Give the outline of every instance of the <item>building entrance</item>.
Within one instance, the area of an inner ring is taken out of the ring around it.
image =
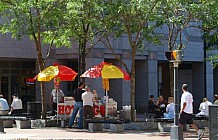
[[[10,83],[10,77],[8,76],[0,76],[0,92],[4,97],[4,99],[5,97],[10,104],[11,102],[11,83],[10,85],[11,81]]]

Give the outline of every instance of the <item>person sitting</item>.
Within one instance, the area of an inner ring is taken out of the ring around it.
[[[171,119],[175,118],[174,117],[175,104],[172,102],[174,101],[173,97],[169,97],[168,99],[168,103],[169,103],[166,108],[166,113],[164,113],[164,118]]]
[[[22,113],[22,108],[23,110],[22,104],[22,100],[18,98],[18,96],[19,95],[15,94],[11,97],[13,97],[13,100],[11,106],[10,112],[7,114],[12,115],[21,115]]]
[[[150,100],[149,98],[147,109],[148,109],[148,113],[151,113],[156,115],[155,118],[160,118],[161,117],[161,113],[159,109],[158,111],[158,107],[154,102],[154,95],[150,95]]]
[[[209,114],[209,105],[212,105],[212,103],[208,101],[208,99],[207,98],[203,98],[203,102],[200,104],[199,108],[200,112],[196,115],[199,116],[208,116]]]
[[[9,112],[9,105],[6,99],[5,100],[2,94],[0,94],[0,115],[7,115]]]
[[[160,95],[157,102],[158,107],[161,112],[161,116],[163,116],[163,115],[166,111],[167,101],[163,99],[165,98],[161,95]]]

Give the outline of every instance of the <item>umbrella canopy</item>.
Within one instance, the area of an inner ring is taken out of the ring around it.
[[[96,78],[102,77],[103,88],[107,91],[109,90],[109,83],[108,79],[112,79],[123,78],[125,80],[130,80],[130,76],[123,70],[119,67],[111,64],[112,63],[103,62],[89,69],[84,73],[81,76],[81,77]]]
[[[74,81],[76,76],[77,76],[77,73],[75,71],[68,67],[63,65],[56,65],[54,66],[50,66],[46,68],[41,72],[37,75],[37,80],[39,81],[43,81],[47,82],[52,80],[53,78],[57,77],[61,80],[59,81]]]
[[[111,64],[112,63],[103,62],[89,69],[84,73],[80,76],[82,77],[95,78],[103,77],[101,78],[106,79],[123,78],[125,80],[130,80],[130,76],[123,70],[119,67]]]

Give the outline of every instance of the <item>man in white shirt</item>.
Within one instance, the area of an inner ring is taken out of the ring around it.
[[[18,115],[22,114],[22,108],[23,110],[22,103],[21,99],[18,98],[17,94],[15,94],[11,97],[13,97],[13,100],[11,106],[10,112],[7,114],[11,115],[10,114],[14,115]]]
[[[188,124],[190,124],[192,127],[193,128],[198,132],[198,140],[200,140],[203,136],[204,134],[201,132],[200,131],[196,125],[193,120],[193,115],[192,117],[193,111],[193,97],[191,93],[189,92],[188,91],[188,86],[187,84],[183,84],[182,87],[183,95],[182,93],[181,100],[181,104],[180,117],[179,122],[181,127],[183,128],[183,125]]]
[[[209,112],[209,105],[212,105],[212,103],[208,101],[208,99],[207,98],[203,98],[203,102],[200,104],[199,108],[200,112],[196,115],[199,116],[208,116]]]
[[[90,87],[88,86],[85,87],[86,91],[87,92],[82,93],[83,107],[83,112],[84,124],[83,128],[87,129],[88,127],[88,123],[87,125],[86,119],[89,119],[94,117],[93,106],[93,102],[94,96],[90,91]]]
[[[64,94],[62,90],[61,91],[58,85],[55,85],[53,91],[52,89],[50,100],[50,104],[52,107],[52,116],[55,116],[56,113],[54,112],[57,111],[57,103],[61,103],[64,102]]]
[[[5,115],[9,113],[9,105],[6,99],[4,99],[3,95],[0,95],[0,115]]]

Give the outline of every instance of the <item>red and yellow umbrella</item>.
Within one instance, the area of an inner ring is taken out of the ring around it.
[[[105,62],[103,62],[89,69],[84,73],[81,76],[81,77],[96,78],[102,77],[103,81],[102,79],[103,84],[103,88],[108,91],[109,89],[109,83],[108,79],[112,79],[121,78],[125,80],[130,80],[130,77],[127,72],[124,71],[124,70],[117,66],[110,64],[112,63]]]
[[[54,66],[50,66],[46,68],[41,72],[37,75],[37,80],[39,81],[43,81],[47,82],[52,80],[54,78],[58,78],[58,80],[63,81],[74,81],[76,76],[77,76],[77,73],[75,71],[68,67],[63,65],[59,65],[55,64]]]

